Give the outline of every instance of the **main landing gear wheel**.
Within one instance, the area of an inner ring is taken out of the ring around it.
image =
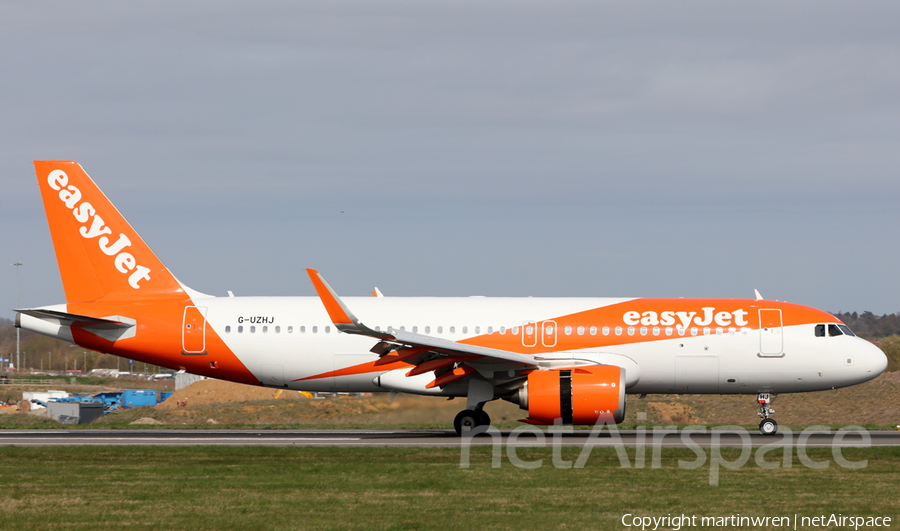
[[[473,435],[484,432],[490,424],[491,420],[488,414],[482,410],[463,410],[458,414],[454,420],[454,428],[458,435]]]
[[[774,436],[777,432],[777,424],[775,420],[770,418],[762,420],[759,426],[759,430],[762,435],[767,436]]]

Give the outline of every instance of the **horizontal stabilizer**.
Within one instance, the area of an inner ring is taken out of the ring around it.
[[[134,323],[130,323],[118,320],[85,316],[52,310],[40,309],[17,309],[14,311],[45,321],[56,321],[59,325],[64,326],[84,328],[90,327],[97,330],[104,329],[126,329],[134,326]]]
[[[79,329],[91,333],[108,341],[113,342],[134,337],[136,333],[136,320],[127,317],[111,316],[100,318],[74,314],[46,308],[35,308],[31,309],[17,309],[15,327],[36,332],[67,341],[74,341],[72,334],[72,329]]]

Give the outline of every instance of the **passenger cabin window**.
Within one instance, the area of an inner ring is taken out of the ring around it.
[[[232,332],[231,331],[231,326],[229,325],[228,324],[225,328],[225,332],[228,333]]]
[[[815,326],[815,337],[825,337],[825,326],[824,324],[820,324]]]

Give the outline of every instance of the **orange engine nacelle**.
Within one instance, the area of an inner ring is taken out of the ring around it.
[[[529,374],[527,381],[510,400],[519,404],[520,408],[528,411],[528,418],[524,421],[534,424],[551,425],[560,422],[565,425],[592,425],[600,423],[621,423],[625,415],[625,371],[622,367],[607,365],[597,365],[541,371],[534,371]]]

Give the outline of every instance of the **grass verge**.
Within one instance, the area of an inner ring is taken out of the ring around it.
[[[663,449],[659,467],[633,468],[623,468],[614,449],[594,449],[584,468],[556,469],[550,448],[518,449],[518,458],[528,461],[543,459],[542,466],[532,469],[516,468],[505,455],[498,468],[492,468],[491,448],[472,448],[470,468],[460,468],[460,448],[421,448],[117,447],[28,448],[0,447],[0,525],[4,529],[193,529],[338,529],[345,530],[444,529],[624,529],[622,515],[768,516],[829,514],[891,516],[896,528],[900,514],[900,448],[845,449],[842,454],[850,460],[868,459],[867,467],[855,470],[838,467],[829,449],[809,449],[811,459],[830,463],[824,470],[803,467],[795,455],[792,468],[762,469],[753,462],[735,470],[721,469],[718,487],[709,486],[709,462],[695,469],[680,468],[677,460],[696,461],[693,450]],[[579,450],[565,447],[561,458],[574,461]],[[722,449],[723,457],[735,461],[741,450]],[[766,456],[773,462],[781,456],[776,451]],[[634,465],[634,450],[628,450],[629,460]]]

